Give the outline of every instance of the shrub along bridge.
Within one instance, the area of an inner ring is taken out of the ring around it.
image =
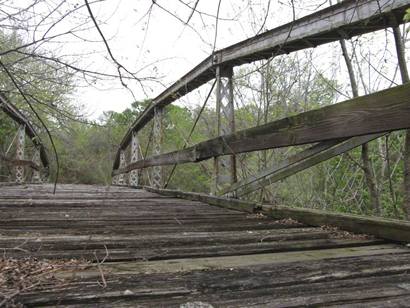
[[[122,140],[113,165],[113,186],[60,185],[54,195],[50,184],[2,185],[0,196],[0,244],[5,256],[67,259],[84,258],[94,263],[59,270],[56,276],[67,281],[61,285],[51,281],[20,292],[14,296],[27,305],[81,305],[96,303],[102,306],[170,306],[193,307],[228,306],[292,306],[309,305],[386,307],[408,305],[410,298],[410,251],[405,244],[410,242],[410,222],[344,214],[243,201],[241,197],[366,143],[392,131],[410,128],[410,87],[399,25],[403,22],[404,11],[410,7],[410,0],[348,0],[215,52],[152,101],[151,105],[138,117]],[[233,67],[340,40],[344,54],[344,39],[388,28],[392,28],[403,85],[360,97],[240,131],[235,131]],[[166,106],[213,79],[216,93],[217,137],[197,144],[187,145],[181,150],[162,153],[162,119]],[[41,181],[40,164],[47,170],[48,162],[42,143],[25,117],[2,95],[0,107],[19,124],[15,160],[6,155],[2,159],[15,166],[16,182],[22,183],[29,178],[27,170],[31,167],[33,182]],[[212,195],[166,190],[177,164],[198,163],[209,159],[214,160]],[[236,158],[242,153],[305,144],[313,145],[251,177],[239,179],[236,170]],[[150,141],[155,155],[143,158],[138,134],[152,119],[153,127]],[[34,160],[30,161],[24,159],[24,132],[35,144]],[[162,167],[168,165],[174,166],[169,177],[164,180]]]

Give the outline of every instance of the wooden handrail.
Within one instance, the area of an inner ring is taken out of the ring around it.
[[[214,157],[225,155],[290,146],[378,133],[410,128],[410,83],[356,98],[289,117],[227,135],[211,139],[182,150],[162,154],[147,158],[133,163],[124,168],[114,171],[113,175],[126,173],[132,170],[155,166],[197,162]]]
[[[371,32],[403,23],[403,18],[405,11],[410,5],[410,0],[346,0],[339,3],[289,23],[220,50],[208,57],[193,69],[155,98],[152,103],[136,120],[131,126],[120,143],[113,165],[114,170],[119,168],[120,151],[125,149],[130,143],[133,131],[138,131],[146,125],[153,117],[155,108],[163,107],[204,84],[215,77],[215,66],[231,67],[273,57],[278,55],[308,48]]]

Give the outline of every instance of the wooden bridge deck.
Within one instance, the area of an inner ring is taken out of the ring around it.
[[[247,306],[291,307],[304,305],[327,306],[388,307],[410,305],[410,251],[406,246],[364,236],[351,235],[328,228],[309,227],[290,220],[276,221],[262,215],[244,213],[217,207],[198,202],[166,197],[145,191],[128,188],[79,185],[59,185],[56,196],[51,194],[52,185],[28,185],[24,186],[0,186],[0,248],[3,259],[11,258],[84,259],[91,263],[84,265],[71,265],[54,273],[61,283],[55,283],[55,279],[15,293],[16,300],[29,306],[81,306],[204,307]],[[0,276],[8,269],[0,268]],[[0,288],[0,303],[3,292]]]

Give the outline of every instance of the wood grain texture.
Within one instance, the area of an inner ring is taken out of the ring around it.
[[[410,83],[392,88],[317,109],[248,129],[242,130],[232,134],[218,137],[197,144],[186,149],[154,156],[132,163],[125,168],[113,171],[113,175],[124,173],[134,170],[152,166],[177,164],[191,162],[197,162],[214,157],[260,150],[297,145],[364,135],[381,133],[396,130],[410,128]]]
[[[302,49],[309,48],[350,37],[379,30],[390,26],[389,21],[395,19],[395,25],[402,23],[405,10],[410,6],[410,0],[377,0],[347,0],[309,15],[287,24],[276,28],[218,51],[204,60],[154,99],[152,104],[135,120],[123,138],[114,161],[113,169],[119,169],[119,154],[121,149],[125,149],[130,143],[133,131],[137,131],[146,125],[153,116],[155,107],[164,107],[215,77],[215,66],[230,67],[264,59]]]
[[[298,220],[312,226],[329,225],[333,225],[353,232],[370,234],[387,239],[409,243],[410,241],[410,222],[376,217],[369,217],[351,214],[335,213],[327,211],[301,208],[293,208],[285,206],[273,205],[263,205],[261,210],[265,213],[277,219],[288,217]]]
[[[52,273],[63,283],[45,282],[35,288],[21,291],[15,299],[26,306],[77,307],[91,306],[106,307],[189,307],[200,302],[217,307],[240,307],[259,306],[289,307],[308,305],[367,305],[389,302],[391,307],[400,307],[410,296],[408,286],[410,282],[410,250],[406,247],[369,236],[348,234],[329,228],[311,227],[297,221],[286,219],[275,220],[266,215],[252,213],[259,208],[252,204],[236,200],[170,191],[146,190],[113,186],[109,187],[85,185],[58,185],[56,195],[52,194],[53,185],[26,185],[16,186],[0,185],[0,251],[2,257],[69,260],[73,258],[89,260],[89,265],[80,267],[76,265]],[[102,272],[107,286],[101,287]],[[96,258],[105,261],[97,266]]]
[[[338,142],[333,146],[325,146],[332,144],[332,141],[318,143],[318,145],[296,154],[274,166],[266,169],[256,175],[236,183],[229,188],[219,193],[223,195],[236,190],[235,194],[238,198],[271,184],[272,184],[311,167],[336,156],[344,153],[354,148],[384,135],[385,134],[372,134],[374,135],[369,135],[354,137],[342,142]]]

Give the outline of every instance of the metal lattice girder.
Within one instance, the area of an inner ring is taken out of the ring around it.
[[[25,152],[25,125],[20,125],[18,129],[18,132],[16,142],[16,160],[24,160]],[[19,165],[15,166],[15,181],[18,183],[23,183],[24,181],[24,166],[22,165]]]
[[[32,178],[33,179],[31,179],[33,183],[42,183],[41,174],[40,175],[40,170],[37,170],[33,169]],[[40,149],[37,147],[36,146],[34,153],[32,161],[37,165],[40,165],[41,162],[40,157]]]
[[[221,156],[269,149],[274,148],[292,146],[325,141],[399,130],[410,128],[410,83],[394,87],[364,96],[284,118],[275,121],[269,122],[264,125],[245,129],[235,133],[206,140],[184,149],[144,158],[123,169],[114,171],[114,175],[133,170],[155,166],[161,166],[197,162]]]
[[[138,134],[137,132],[133,132],[132,136],[131,149],[131,155],[130,164],[139,160],[139,143]],[[129,181],[131,186],[137,186],[139,183],[139,171],[137,170],[132,170],[130,173],[129,177]]]
[[[156,108],[154,113],[153,126],[154,124],[153,131],[153,152],[155,156],[161,154],[162,150],[163,126],[162,128],[163,112],[164,112],[162,108]],[[153,187],[158,188],[162,188],[162,174],[163,166],[154,166],[152,169],[152,183]]]
[[[138,117],[127,132],[120,144],[120,149],[124,149],[130,143],[132,131],[140,130],[154,117],[154,109],[168,105],[214,78],[214,71],[216,66],[236,66],[280,55],[337,41],[343,38],[356,36],[390,27],[392,15],[399,24],[404,22],[403,17],[410,4],[410,0],[345,0],[340,3],[315,12],[309,15],[293,21],[215,52],[205,59],[163,92],[153,99],[153,103]],[[119,149],[114,160],[113,171],[119,168]]]
[[[8,115],[13,120],[20,125],[25,125],[25,131],[26,135],[30,138],[34,145],[40,149],[40,157],[43,167],[48,170],[49,166],[49,163],[45,147],[44,146],[39,135],[37,133],[34,128],[28,120],[18,109],[18,108],[8,101],[4,94],[0,92],[0,109]]]
[[[223,70],[219,67],[216,68],[216,79],[217,83],[216,90],[216,104],[217,126],[217,135],[222,136],[230,134],[235,131],[234,106],[233,95],[233,85],[232,78],[233,72],[232,68]],[[227,155],[229,156],[217,157],[214,160],[214,171],[215,175],[213,192],[214,194],[222,188],[230,185],[236,182],[236,162],[235,155]]]
[[[120,167],[123,168],[126,166],[126,160],[125,151],[121,151],[120,158]],[[127,174],[123,173],[118,176],[118,185],[126,185],[126,175]]]

